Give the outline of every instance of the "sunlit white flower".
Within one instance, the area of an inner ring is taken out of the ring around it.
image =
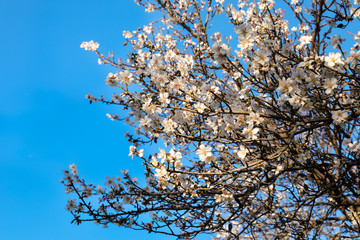
[[[329,53],[329,55],[325,57],[325,64],[329,67],[333,67],[337,65],[343,64],[343,62],[341,58],[341,54],[339,53],[331,53],[333,52]]]
[[[134,154],[136,154],[137,148],[136,147],[132,145],[132,146],[129,147],[129,155],[127,156],[131,156],[133,159]]]
[[[324,80],[324,85],[322,86],[326,89],[325,92],[326,94],[330,94],[334,92],[332,91],[337,88],[338,84],[337,86],[337,79],[335,78],[329,78]]]
[[[301,44],[306,45],[311,43],[312,37],[311,35],[304,35],[302,36],[301,36],[299,40],[301,43]]]
[[[248,37],[246,38],[241,38],[237,39],[239,40],[239,42],[237,46],[238,48],[243,49],[247,49],[251,48],[254,44],[254,38],[252,37]]]
[[[113,121],[116,120],[120,119],[118,118],[120,117],[116,114],[111,114],[107,113],[106,116]]]
[[[127,31],[123,31],[123,36],[127,39],[132,37],[133,36],[131,32]]]
[[[182,164],[181,160],[182,156],[181,152],[177,151],[176,152],[174,148],[172,148],[169,153],[170,162],[175,168],[179,168],[183,165]]]
[[[244,24],[240,24],[240,25],[235,26],[234,30],[237,35],[241,38],[247,38],[251,37],[252,33],[252,30],[250,26]]]
[[[98,49],[99,45],[99,43],[95,42],[92,40],[88,42],[82,42],[80,46],[80,47],[86,49],[84,50],[95,51]]]
[[[295,7],[294,12],[296,13],[300,13],[302,11],[302,7],[299,5]]]
[[[351,51],[346,60],[346,61],[348,64],[352,64],[357,65],[360,60],[360,51]]]
[[[182,89],[184,85],[184,81],[182,77],[177,77],[172,81],[170,83],[171,88],[178,90]]]
[[[163,64],[161,55],[159,54],[153,54],[151,57],[150,64],[151,66],[156,68],[159,69],[160,69]]]
[[[71,164],[70,167],[69,167],[72,173],[72,174],[77,175],[78,174],[78,170],[76,164]]]
[[[237,150],[237,155],[241,160],[245,159],[246,156],[248,152],[249,152],[247,148],[243,146],[240,146],[239,150]]]
[[[139,122],[139,127],[143,127],[147,128],[151,126],[152,119],[147,116],[146,116],[142,118],[141,118]]]
[[[139,150],[134,146],[133,145],[129,147],[129,156],[131,156],[133,158],[134,155],[141,157],[139,158],[143,157],[144,153],[144,150],[142,149]]]
[[[354,37],[355,41],[356,40],[360,39],[360,30]]]
[[[260,129],[258,128],[253,128],[253,125],[252,127],[251,125],[246,128],[244,128],[242,133],[244,134],[247,139],[249,139],[254,140],[258,138],[257,133],[258,133]]]
[[[119,80],[118,78],[118,74],[109,73],[107,76],[106,80],[105,81],[108,85],[112,86],[116,86],[118,85],[117,81]]]
[[[284,79],[283,77],[283,79],[279,81],[279,85],[277,89],[280,92],[288,94],[292,92],[294,89],[294,83],[292,79]]]
[[[163,105],[164,106],[165,106],[170,103],[170,99],[167,97],[169,97],[169,93],[167,92],[161,92],[159,95],[159,100]]]
[[[144,29],[143,27],[144,32],[147,32],[145,33],[150,34],[152,32],[153,28],[151,25],[147,25],[149,26],[144,26]]]
[[[206,108],[206,105],[200,102],[198,102],[194,105],[195,108],[199,113],[203,113]]]
[[[168,174],[168,173],[165,167],[163,166],[159,167],[161,168],[156,168],[155,173],[154,175],[159,179],[161,179],[167,176]]]
[[[250,113],[247,118],[247,123],[250,124],[261,124],[264,120],[260,115],[260,113],[256,112],[257,113],[253,112],[250,112]]]
[[[207,146],[207,147],[204,145],[202,143],[196,152],[199,157],[200,160],[206,162],[204,163],[209,163],[215,159],[213,155],[212,154],[212,150],[211,146]]]
[[[270,58],[268,57],[270,53],[266,51],[262,51],[260,50],[256,52],[256,55],[253,60],[257,63],[263,65],[267,64],[270,60]]]
[[[127,70],[124,71],[119,73],[118,75],[118,79],[119,79],[121,84],[125,84],[129,85],[133,83],[134,80],[133,75],[133,74]]]
[[[293,107],[297,108],[303,106],[308,103],[308,99],[309,100],[307,97],[303,96],[296,95],[292,95],[288,100],[288,101]]]
[[[229,46],[225,44],[221,41],[216,41],[213,45],[212,47],[214,55],[214,59],[220,64],[226,61],[230,55],[231,48],[229,48]]]
[[[348,116],[348,112],[346,111],[340,110],[336,110],[338,111],[331,111],[332,117],[333,120],[335,124],[339,124],[343,122]]]
[[[242,49],[246,49],[252,46],[255,39],[254,40],[254,35],[252,32],[252,31],[251,27],[244,24],[240,24],[240,25],[235,26],[235,31],[238,36],[238,42],[239,42],[237,46]]]
[[[164,128],[164,130],[166,133],[170,133],[175,132],[176,129],[178,125],[177,123],[172,120],[174,119],[168,118],[165,119],[161,122],[163,123],[161,123]]]

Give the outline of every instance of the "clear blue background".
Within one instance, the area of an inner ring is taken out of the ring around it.
[[[61,170],[73,163],[77,164],[81,175],[90,182],[103,185],[106,176],[117,176],[121,169],[129,169],[133,176],[141,176],[144,170],[140,162],[127,156],[129,145],[124,137],[124,133],[131,129],[119,122],[112,122],[106,117],[106,113],[119,113],[120,109],[98,103],[90,105],[84,96],[90,92],[97,97],[101,94],[110,98],[114,90],[106,86],[104,80],[111,68],[98,65],[96,54],[79,48],[82,41],[94,40],[100,43],[100,51],[106,53],[113,50],[118,55],[125,56],[128,50],[122,46],[124,40],[122,36],[122,30],[133,30],[148,23],[153,16],[146,13],[131,0],[108,0],[102,1],[83,0],[0,0],[0,172],[1,206],[0,229],[0,239],[9,240],[81,239],[92,240],[105,239],[109,240],[136,239],[171,239],[173,238],[110,226],[107,230],[88,222],[79,226],[69,224],[73,217],[64,209],[69,196],[65,195],[63,186],[59,181],[63,176]]]
[[[77,164],[81,175],[90,182],[103,185],[106,176],[118,176],[121,169],[130,169],[134,176],[142,175],[143,169],[140,162],[127,156],[129,145],[123,134],[129,129],[122,122],[112,122],[106,117],[106,113],[117,113],[121,111],[114,106],[107,106],[99,103],[90,105],[84,96],[89,93],[111,97],[114,90],[106,86],[104,80],[111,68],[98,65],[96,55],[79,47],[82,41],[94,40],[100,43],[100,49],[104,54],[111,50],[123,57],[128,51],[122,45],[124,41],[122,34],[122,30],[133,30],[148,23],[153,18],[131,0],[108,0],[104,1],[84,0],[0,0],[0,138],[0,183],[1,195],[0,239],[6,240],[81,239],[91,240],[108,239],[174,239],[167,237],[111,226],[107,230],[92,223],[86,223],[79,226],[69,224],[73,217],[64,209],[69,196],[64,193],[64,186],[58,181],[63,177],[62,170],[73,163]]]

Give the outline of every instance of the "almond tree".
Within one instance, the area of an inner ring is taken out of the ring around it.
[[[128,139],[132,144],[129,155],[143,161],[147,183],[142,185],[126,171],[119,177],[107,177],[104,187],[97,187],[80,178],[75,164],[71,165],[63,180],[67,192],[76,197],[69,199],[67,206],[77,224],[88,220],[106,226],[110,224],[171,235],[181,239],[193,238],[202,233],[210,234],[216,239],[360,239],[360,173],[359,118],[360,112],[359,43],[360,33],[352,33],[352,29],[359,24],[358,1],[342,0],[285,0],[278,2],[271,0],[135,0],[148,12],[159,11],[163,17],[136,31],[124,31],[125,43],[133,48],[127,59],[104,56],[97,50],[99,45],[92,41],[82,43],[81,47],[96,53],[101,64],[111,64],[115,72],[107,74],[106,83],[114,88],[114,95],[109,99],[87,95],[90,102],[99,102],[119,106],[119,115],[107,115],[113,120],[124,121],[135,127],[135,134],[127,134]],[[145,153],[141,145],[154,143],[161,147],[156,154]],[[218,29],[225,25],[231,26],[232,34],[220,33]]]

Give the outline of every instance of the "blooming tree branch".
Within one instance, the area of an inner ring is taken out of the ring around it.
[[[284,0],[279,6],[272,0],[238,1],[214,0],[135,0],[149,12],[157,11],[163,14],[162,18],[134,31],[124,31],[125,45],[132,45],[132,53],[125,59],[102,55],[98,50],[99,45],[93,41],[81,43],[81,47],[96,52],[100,63],[113,65],[115,70],[104,81],[116,91],[111,99],[86,95],[90,102],[100,102],[123,107],[126,112],[107,116],[112,120],[124,121],[135,127],[135,135],[126,135],[132,144],[129,155],[143,161],[147,183],[143,186],[125,170],[120,177],[108,177],[104,186],[95,186],[80,178],[76,165],[71,165],[63,180],[67,193],[72,193],[76,198],[70,198],[66,207],[73,215],[75,224],[92,221],[105,227],[111,224],[175,236],[179,239],[194,238],[199,234],[208,233],[216,239],[275,239],[360,238],[360,171],[359,120],[360,112],[359,43],[360,33],[352,33],[352,25],[359,24],[358,2],[349,0],[313,1]],[[225,35],[214,30],[217,20],[228,18],[233,34]],[[150,155],[139,147],[149,143],[164,144],[155,155]],[[296,17],[289,21],[284,18],[290,13]]]

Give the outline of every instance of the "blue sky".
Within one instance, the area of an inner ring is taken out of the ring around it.
[[[124,137],[124,133],[131,129],[122,123],[110,121],[105,114],[120,112],[113,106],[107,106],[99,103],[90,105],[84,96],[89,92],[96,96],[103,94],[110,97],[114,90],[106,86],[104,80],[111,68],[97,65],[97,55],[79,48],[82,41],[94,40],[100,43],[100,50],[104,53],[112,50],[119,55],[124,55],[128,52],[123,46],[122,31],[135,29],[146,24],[151,20],[151,16],[131,0],[109,0],[103,1],[82,0],[0,0],[0,51],[2,56],[0,60],[0,180],[2,216],[0,220],[0,238],[5,240],[82,239],[92,240],[105,239],[109,240],[134,239],[171,239],[166,237],[111,226],[107,230],[90,223],[77,226],[70,224],[71,216],[64,208],[68,197],[59,181],[63,176],[61,170],[73,163],[77,164],[82,177],[96,184],[102,184],[107,176],[117,176],[121,169],[130,169],[134,177],[143,174],[141,163],[127,156],[129,145]]]
[[[66,201],[68,197],[59,181],[62,177],[62,170],[73,163],[77,163],[81,175],[92,183],[103,184],[106,176],[117,176],[121,169],[130,169],[134,176],[144,173],[140,163],[127,157],[129,145],[124,137],[127,127],[119,122],[112,122],[104,115],[109,112],[115,113],[117,109],[100,104],[89,104],[84,95],[90,92],[95,95],[112,96],[113,90],[106,86],[104,80],[110,68],[98,65],[96,55],[79,47],[82,41],[94,40],[100,43],[100,50],[105,53],[112,50],[121,55],[127,54],[123,47],[122,31],[135,29],[151,21],[151,16],[131,0],[109,0],[103,1],[83,0],[0,0],[0,49],[2,57],[0,59],[0,177],[1,199],[0,238],[5,240],[80,239],[94,240],[103,239],[155,239],[159,237],[142,232],[115,227],[104,229],[91,223],[78,226],[70,224],[71,216],[65,209]]]

